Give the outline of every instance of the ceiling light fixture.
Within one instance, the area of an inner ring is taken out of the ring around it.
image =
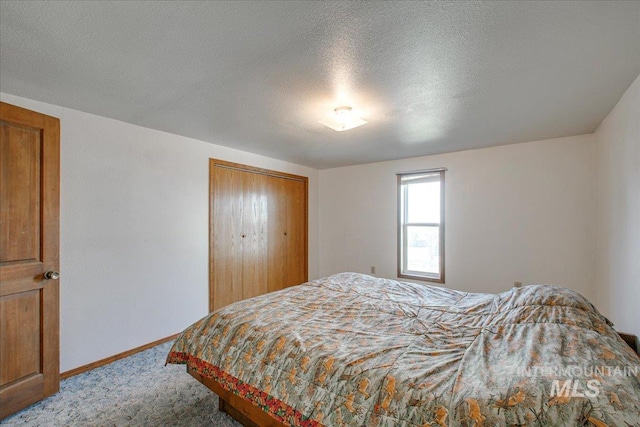
[[[324,120],[319,121],[320,123],[337,131],[344,131],[358,127],[368,123],[355,115],[352,108],[348,106],[342,106],[335,108],[333,114],[332,114]]]

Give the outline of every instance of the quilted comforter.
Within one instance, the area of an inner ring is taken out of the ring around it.
[[[179,337],[168,354],[167,363],[185,363],[202,375],[218,381],[222,387],[250,401],[283,423],[295,426],[590,426],[640,426],[640,358],[619,338],[609,322],[583,296],[562,287],[542,285],[526,286],[495,295],[467,293],[449,289],[382,279],[354,273],[343,273],[236,303],[216,311],[187,328]]]

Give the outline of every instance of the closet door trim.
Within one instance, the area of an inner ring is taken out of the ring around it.
[[[210,168],[216,167],[220,167],[254,173],[286,179],[304,182],[308,182],[308,177],[300,176],[282,172],[265,169],[246,165],[213,159],[210,159]]]

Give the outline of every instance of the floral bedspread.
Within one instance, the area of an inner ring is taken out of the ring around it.
[[[343,273],[229,305],[198,321],[179,336],[168,356],[167,363],[186,363],[203,375],[219,381],[222,386],[259,406],[283,423],[296,426],[591,426],[640,426],[640,359],[615,333],[608,321],[583,296],[562,287],[542,285],[526,286],[498,294],[473,294],[437,287],[381,279],[354,273]]]

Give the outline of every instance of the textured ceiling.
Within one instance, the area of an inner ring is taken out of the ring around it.
[[[318,168],[332,167],[588,133],[593,132],[640,72],[640,2],[91,2],[0,2],[0,91],[51,103],[181,135]],[[346,132],[336,132],[317,123],[328,111],[344,103],[352,106],[369,124]]]

